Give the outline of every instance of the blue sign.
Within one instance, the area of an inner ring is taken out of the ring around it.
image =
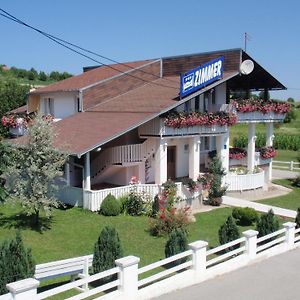
[[[183,97],[196,91],[221,78],[222,78],[223,74],[224,57],[222,56],[209,62],[201,66],[191,70],[181,75],[180,92],[180,96]]]

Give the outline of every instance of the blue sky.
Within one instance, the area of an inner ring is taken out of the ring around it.
[[[202,1],[198,0],[180,1],[176,0],[126,1],[117,0],[113,1],[89,0],[84,1],[66,0],[36,1],[2,0],[0,7],[28,23],[52,34],[119,61],[127,61],[233,48],[244,47],[243,32],[248,32],[252,37],[247,46],[247,51],[252,57],[285,85],[290,89],[274,93],[272,97],[284,99],[291,96],[300,101],[300,61],[299,57],[300,41],[300,2],[296,0],[276,1],[263,0],[239,1]],[[83,67],[94,63],[68,51],[33,31],[0,17],[0,63],[27,69],[33,67],[38,70],[44,70],[48,72],[53,70],[66,71],[76,74],[80,73]]]

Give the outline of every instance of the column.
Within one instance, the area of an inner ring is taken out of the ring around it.
[[[140,183],[144,184],[145,182],[145,161],[142,161],[138,166],[138,179],[140,182]]]
[[[193,251],[192,260],[193,261],[192,268],[196,273],[198,275],[204,275],[204,273],[206,269],[206,252],[208,244],[206,241],[197,241],[189,244],[189,248]]]
[[[7,284],[6,286],[10,293],[12,297],[11,299],[18,300],[36,300],[40,298],[37,295],[37,288],[39,285],[39,281],[35,279],[31,278],[27,278],[29,279],[26,279]]]
[[[246,238],[245,247],[246,248],[245,253],[248,255],[249,259],[253,259],[256,257],[257,251],[257,239],[258,231],[252,230],[248,230],[244,232],[243,231],[243,236]]]
[[[292,222],[286,222],[288,223],[284,223],[283,226],[285,229],[286,230],[285,237],[286,240],[285,241],[288,249],[293,249],[295,246],[295,233],[296,223]]]
[[[124,299],[136,299],[138,291],[138,264],[140,260],[140,258],[133,256],[129,256],[121,258],[115,261],[116,265],[116,266],[120,267],[119,277],[120,283],[119,287],[118,285],[118,289],[123,295]]]
[[[91,190],[91,186],[90,173],[90,152],[88,152],[85,154],[84,161],[84,189],[87,190]]]
[[[160,185],[167,181],[167,144],[166,140],[162,139],[158,139],[156,143],[155,162],[155,183]]]
[[[216,142],[217,154],[220,159],[222,163],[222,167],[224,168],[226,173],[230,172],[229,171],[229,132],[225,132],[227,133],[220,135],[216,137]]]
[[[273,138],[274,140],[273,129],[274,125],[271,121],[270,123],[266,123],[266,146],[269,147],[273,147]],[[272,158],[269,164],[268,169],[266,172],[265,176],[265,180],[267,183],[271,182],[272,178]]]
[[[64,173],[67,186],[70,186],[70,166],[67,160],[64,167]]]
[[[189,177],[194,180],[196,181],[199,175],[200,159],[200,136],[196,136],[198,137],[193,137],[189,138]]]
[[[248,139],[247,158],[247,169],[252,172],[255,166],[255,142],[256,138],[255,133],[255,123],[249,123],[248,126]]]

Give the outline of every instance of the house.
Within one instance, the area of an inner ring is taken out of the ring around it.
[[[142,187],[148,191],[151,187],[153,191],[169,178],[176,179],[187,177],[196,180],[200,172],[204,172],[207,164],[209,151],[216,150],[227,172],[226,181],[232,191],[263,187],[271,178],[271,169],[272,159],[259,159],[255,150],[255,125],[260,122],[266,123],[267,146],[272,146],[274,122],[282,122],[285,115],[284,111],[257,111],[241,112],[229,103],[230,93],[237,90],[252,91],[264,91],[286,89],[283,85],[245,52],[241,48],[220,51],[185,55],[88,68],[81,74],[30,92],[27,105],[27,112],[39,112],[43,114],[50,114],[54,117],[57,136],[55,143],[59,147],[67,150],[70,154],[69,160],[65,167],[66,186],[83,189],[83,205],[93,210],[99,209],[99,204],[104,197],[103,188],[108,187],[118,195],[134,175],[138,178]],[[251,172],[259,165],[261,172],[242,175],[230,174],[229,169],[229,137],[233,114],[237,117],[237,122],[248,123],[248,154],[244,163]],[[206,123],[198,119],[193,112],[207,112],[206,117],[211,119]],[[179,112],[190,114],[186,124],[175,118]]]

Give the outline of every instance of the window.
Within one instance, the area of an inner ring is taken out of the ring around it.
[[[195,111],[199,111],[199,110],[200,104],[199,106],[200,98],[198,94],[195,98]]]
[[[50,115],[54,116],[54,99],[52,98],[44,98],[43,101],[43,112],[45,115],[52,114]]]
[[[185,109],[185,112],[189,112],[191,109],[191,105],[190,101],[186,101],[188,102],[185,102],[184,106],[185,105],[184,111]]]
[[[216,96],[215,89],[212,89],[211,92],[211,96],[213,106],[215,103],[216,105]]]
[[[78,97],[76,98],[75,99],[75,111],[77,112],[81,112],[80,98]]]
[[[201,138],[200,142],[201,140],[200,149],[201,151],[205,151],[209,150],[210,146],[209,148],[209,137],[205,136],[207,137],[201,137]]]

